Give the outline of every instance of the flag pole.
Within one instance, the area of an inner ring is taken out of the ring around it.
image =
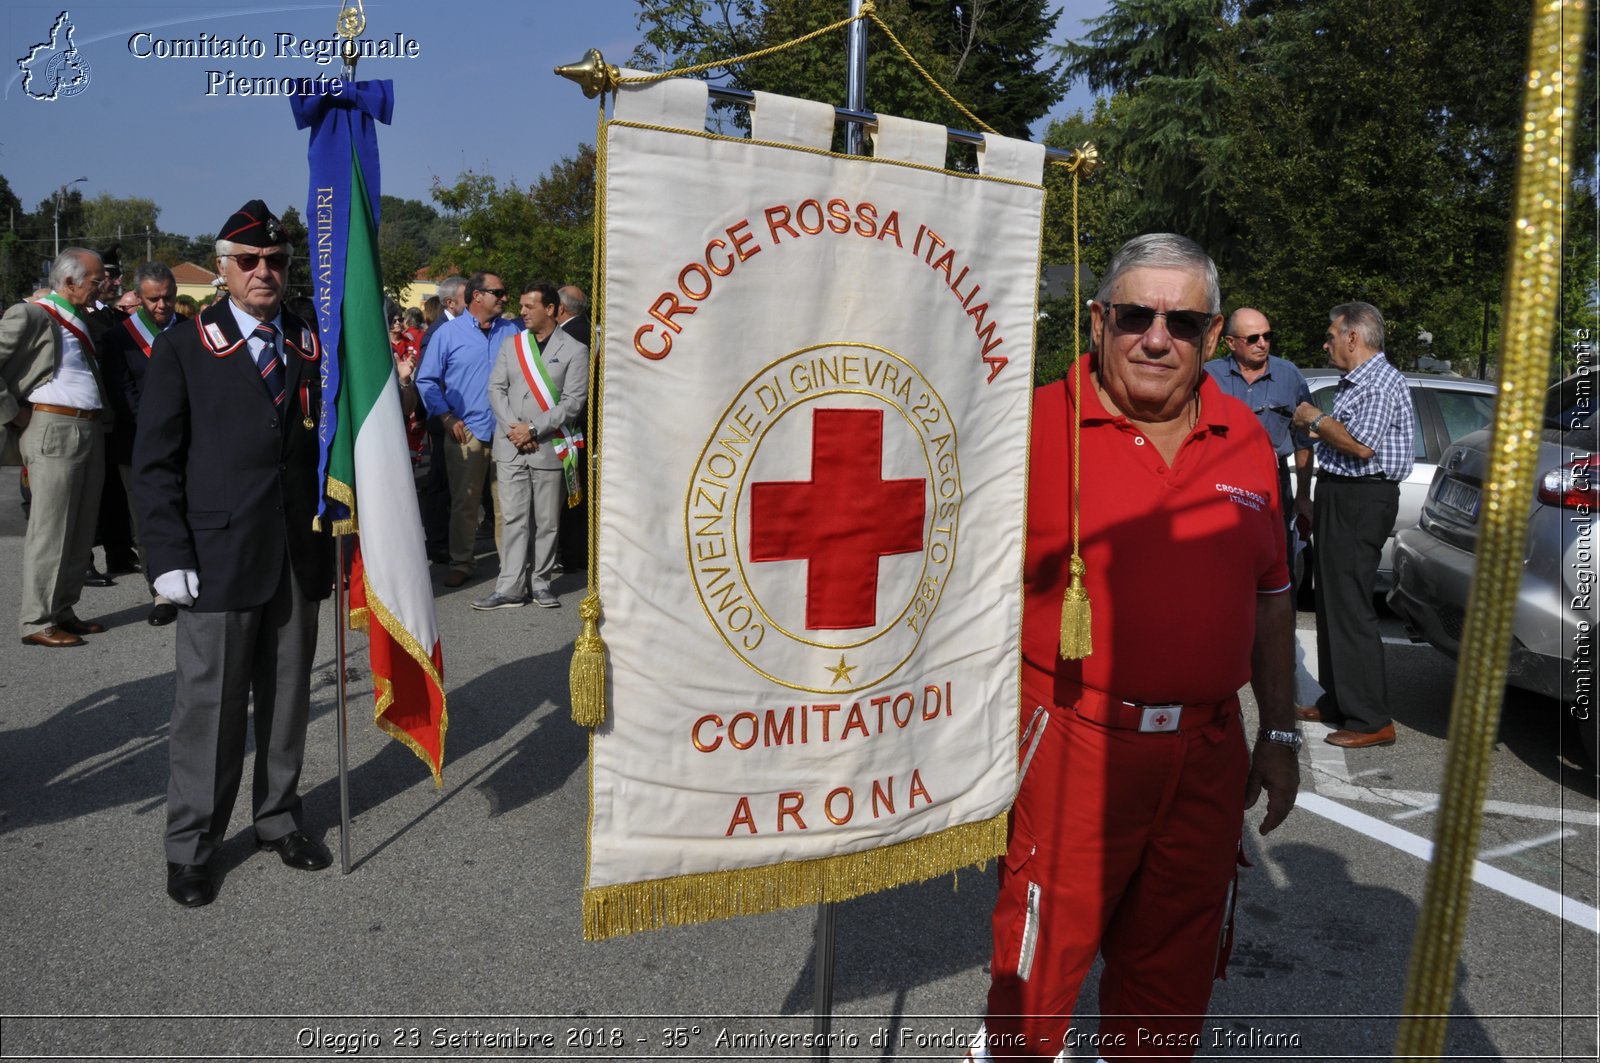
[[[339,779],[341,872],[347,875],[352,871],[350,852],[351,826],[349,792],[347,688],[347,645],[346,634],[349,624],[348,591],[349,568],[347,564],[346,536],[337,535],[336,617],[336,653],[338,678],[336,686],[338,775]],[[366,26],[357,0],[357,8],[351,9],[348,2],[342,3],[336,23],[336,33],[342,38],[343,80],[353,85],[358,54],[355,39]],[[339,353],[334,350],[329,356],[337,358]]]
[[[833,990],[837,916],[837,903],[825,900],[818,904],[814,944],[814,977],[813,1059],[830,1059],[829,1038],[833,1009]],[[851,16],[854,20],[847,29],[847,83],[846,108],[857,113],[866,111],[866,79],[867,21],[861,17],[862,0],[851,0]],[[845,125],[846,154],[865,155],[864,125],[851,120]]]
[[[342,874],[351,874],[350,845],[351,828],[349,794],[346,641],[348,622],[347,580],[348,576],[345,536],[336,536],[337,566],[335,603],[337,680],[336,689],[337,719],[337,748],[340,808],[340,845]]]

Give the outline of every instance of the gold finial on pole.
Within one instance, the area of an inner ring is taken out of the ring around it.
[[[1078,173],[1083,177],[1091,176],[1101,163],[1097,147],[1091,142],[1086,141],[1073,150],[1070,159],[1066,164],[1069,171]]]
[[[590,48],[580,62],[555,68],[554,73],[573,81],[580,86],[586,98],[592,99],[603,93],[616,91],[621,73],[618,68],[605,62],[599,49]]]
[[[355,41],[364,30],[366,25],[362,0],[342,0],[342,5],[336,20],[336,34],[344,39],[341,48],[341,54],[344,61],[344,77],[348,80],[354,80],[355,68],[360,55]]]

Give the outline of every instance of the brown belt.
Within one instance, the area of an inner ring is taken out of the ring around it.
[[[1239,707],[1237,694],[1218,702],[1190,704],[1152,704],[1129,702],[1093,688],[1081,688],[1069,705],[1079,716],[1106,727],[1152,733],[1197,729],[1238,713]]]
[[[32,410],[58,415],[82,419],[100,419],[102,412],[98,409],[82,409],[45,403],[32,403]]]

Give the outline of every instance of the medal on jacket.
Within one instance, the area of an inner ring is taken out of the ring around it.
[[[300,395],[303,417],[303,427],[307,430],[315,429],[315,423],[311,415],[309,396],[310,392],[309,383],[301,382]]]

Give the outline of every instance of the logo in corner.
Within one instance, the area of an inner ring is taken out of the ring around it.
[[[90,84],[90,65],[73,43],[75,28],[68,11],[63,10],[52,25],[48,40],[31,47],[28,52],[16,61],[23,74],[21,85],[24,92],[32,99],[49,102],[79,94]]]

